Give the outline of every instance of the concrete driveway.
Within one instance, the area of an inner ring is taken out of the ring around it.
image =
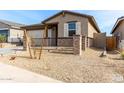
[[[51,82],[52,83],[56,83],[60,82],[60,81],[55,80],[48,77],[37,74],[23,69],[19,68],[9,65],[0,63],[0,83],[3,82],[10,83],[8,82],[23,83],[41,83],[43,82],[46,83],[44,82],[49,83]]]

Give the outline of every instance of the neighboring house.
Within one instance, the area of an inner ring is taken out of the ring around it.
[[[39,24],[36,24],[22,27],[24,30],[25,28],[27,32],[33,39],[34,37],[34,41],[37,42],[37,45],[41,43],[41,38],[47,38],[48,40],[47,45],[50,46],[73,46],[72,39],[73,41],[73,35],[82,35],[86,36],[87,40],[87,47],[92,47],[93,45],[93,34],[96,33],[100,33],[100,30],[93,16],[78,13],[69,11],[62,11],[46,19]]]
[[[11,43],[16,43],[22,41],[23,37],[24,33],[23,35],[24,31],[19,27],[23,26],[24,26],[24,25],[17,23],[4,20],[0,20],[0,35],[2,35],[6,36],[6,42]]]
[[[118,18],[111,32],[112,35],[116,37],[116,47],[119,49],[124,49],[124,17],[119,17],[121,18]]]

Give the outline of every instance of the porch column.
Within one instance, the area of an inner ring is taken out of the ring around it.
[[[26,50],[27,50],[28,46],[27,37],[27,32],[28,31],[24,30],[23,43],[23,49]]]
[[[24,30],[25,39],[26,51],[28,51],[30,55],[30,58],[32,58],[32,55],[30,46],[31,40],[30,42],[30,37],[28,35],[26,30]]]
[[[43,41],[43,45],[46,46],[48,46],[48,38],[47,40],[48,34],[48,25],[45,25],[45,29],[43,37],[44,37]]]
[[[44,38],[48,37],[48,25],[45,25],[45,27]]]

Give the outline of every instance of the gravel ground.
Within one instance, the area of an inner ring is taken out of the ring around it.
[[[21,51],[22,52],[17,52],[17,56],[15,60],[13,61],[9,61],[10,56],[7,56],[1,57],[0,63],[1,62],[12,65],[29,70],[43,75],[48,76],[55,79],[65,82],[74,83],[100,83],[119,82],[123,82],[124,69],[124,61],[122,60],[118,60],[112,59],[116,56],[114,56],[111,54],[110,54],[105,58],[100,58],[99,56],[101,52],[101,50],[88,49],[84,52],[83,52],[82,56],[76,56],[72,54],[67,53],[67,54],[56,53],[52,53],[45,50],[43,52],[41,60],[34,59],[30,59],[27,52]]]

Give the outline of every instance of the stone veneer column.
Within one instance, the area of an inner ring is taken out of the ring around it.
[[[75,55],[81,55],[82,53],[82,35],[74,35],[73,38],[73,50]]]
[[[87,46],[87,38],[84,36],[82,36],[82,50],[85,50]]]
[[[27,48],[26,42],[26,38],[27,37],[23,36],[23,49],[26,50]]]

